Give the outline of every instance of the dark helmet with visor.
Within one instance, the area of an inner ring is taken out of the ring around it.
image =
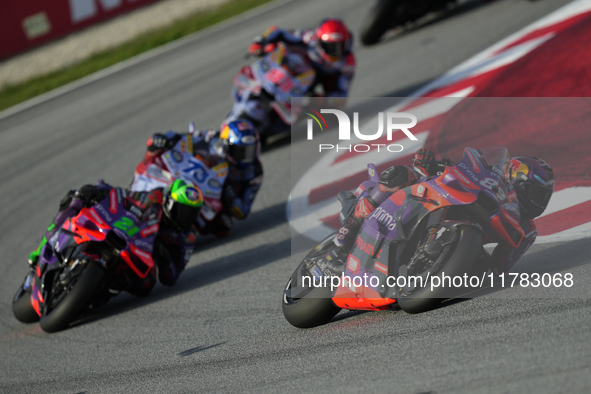
[[[546,208],[554,191],[554,177],[552,168],[544,161],[535,157],[515,157],[507,159],[504,168],[505,179],[513,185],[517,193],[518,199],[523,212],[530,219],[540,216]]]
[[[231,163],[239,166],[251,164],[258,158],[260,151],[260,140],[257,131],[251,122],[246,120],[236,120],[222,125],[220,136],[220,140],[226,155],[226,159]]]

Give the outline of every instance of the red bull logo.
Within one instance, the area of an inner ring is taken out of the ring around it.
[[[529,167],[524,163],[516,159],[511,159],[508,163],[510,167],[511,172],[511,176],[514,180],[515,179],[517,174],[519,173],[523,173],[524,175],[529,177]]]

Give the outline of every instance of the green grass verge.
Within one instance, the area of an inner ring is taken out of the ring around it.
[[[0,110],[4,109],[98,71],[119,62],[210,26],[272,0],[232,0],[212,10],[197,13],[186,18],[175,22],[172,25],[143,34],[120,46],[98,53],[79,63],[61,70],[37,77],[22,83],[6,86],[0,92]]]

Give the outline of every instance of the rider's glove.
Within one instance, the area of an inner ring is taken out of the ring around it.
[[[439,175],[444,171],[446,166],[454,165],[452,161],[448,159],[437,160],[435,157],[433,152],[427,149],[419,149],[415,154],[413,161],[413,165],[418,168],[422,170],[425,174],[430,176]]]
[[[262,39],[263,38],[255,38],[255,39],[250,45],[248,49],[248,51],[251,55],[258,56],[262,56],[264,53],[264,45]]]
[[[415,154],[413,160],[413,166],[414,166],[422,170],[426,175],[430,175],[432,171],[432,167],[437,165],[437,160],[436,160],[433,152],[427,149],[419,149]]]
[[[110,190],[107,188],[100,187],[93,185],[88,184],[83,186],[75,193],[75,197],[85,202],[86,206],[91,206],[96,204],[103,200],[106,197]]]
[[[147,142],[148,150],[152,152],[160,150],[166,150],[171,149],[174,145],[174,141],[165,135],[158,133],[156,133],[149,138]]]
[[[412,171],[406,166],[400,165],[390,167],[382,172],[380,176],[379,183],[379,189],[384,192],[394,192],[404,187],[409,186],[413,183],[416,179]]]

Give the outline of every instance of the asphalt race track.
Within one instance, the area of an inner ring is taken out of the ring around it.
[[[249,220],[239,223],[227,239],[203,238],[180,281],[170,289],[158,284],[150,295],[141,299],[122,294],[63,332],[47,335],[36,324],[22,325],[12,315],[10,302],[27,269],[26,256],[34,249],[66,191],[102,178],[114,185],[128,185],[150,133],[169,130],[184,131],[191,119],[201,128],[217,128],[230,106],[231,79],[245,61],[243,56],[251,39],[273,23],[284,27],[309,26],[327,15],[343,18],[356,34],[370,2],[350,0],[288,1],[197,35],[172,49],[8,117],[0,118],[0,211],[0,307],[0,392],[116,393],[121,392],[387,392],[406,393],[591,392],[591,299],[519,298],[521,289],[506,290],[516,297],[509,299],[477,299],[449,303],[445,307],[416,316],[400,312],[341,312],[329,325],[309,330],[294,329],[283,318],[280,302],[283,287],[293,268],[290,262],[291,230],[284,211],[291,188],[289,158],[300,149],[284,143],[264,153],[265,180]],[[358,72],[351,92],[353,96],[404,96],[503,38],[565,4],[568,0],[501,0],[490,3],[473,0],[409,33],[366,49],[357,44]],[[538,263],[548,266],[559,260],[576,278],[590,273],[588,239],[535,246],[518,263],[520,271],[534,272]]]

